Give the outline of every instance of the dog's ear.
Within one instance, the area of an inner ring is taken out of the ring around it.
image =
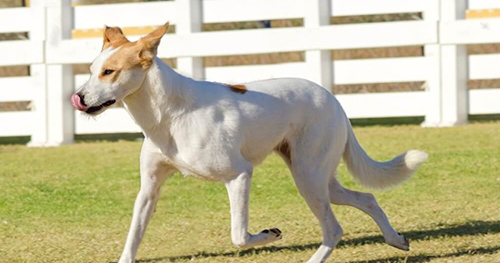
[[[141,60],[146,68],[150,66],[153,59],[157,54],[157,49],[160,43],[160,41],[163,36],[168,30],[169,26],[169,21],[167,23],[159,27],[147,35],[143,37],[138,41],[141,46],[141,50],[139,56]]]
[[[111,27],[105,26],[103,40],[103,45],[102,50],[103,50],[111,46],[115,47],[115,48],[129,42],[129,41],[124,35],[122,31],[119,27]]]

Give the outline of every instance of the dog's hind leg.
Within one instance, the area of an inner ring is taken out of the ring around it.
[[[336,219],[330,206],[328,191],[326,185],[327,181],[321,180],[324,176],[320,175],[321,171],[310,169],[312,170],[301,169],[297,169],[295,163],[294,165],[293,172],[295,183],[310,209],[319,221],[322,231],[323,237],[323,241],[321,245],[314,255],[309,259],[308,263],[317,263],[324,262],[332,252],[334,248],[340,240],[343,232],[340,225]]]
[[[386,243],[397,248],[404,250],[409,250],[409,242],[405,237],[394,230],[385,214],[377,202],[372,194],[354,191],[344,188],[333,175],[329,182],[330,200],[333,204],[340,205],[349,205],[357,208],[369,215],[376,222],[384,236]]]
[[[282,238],[281,231],[276,228],[264,230],[257,234],[253,235],[248,232],[249,218],[249,198],[253,168],[251,164],[243,160],[242,159],[240,167],[241,171],[238,176],[230,180],[225,183],[228,193],[230,203],[231,219],[231,236],[233,244],[241,248],[246,248],[260,245],[264,245]]]
[[[144,235],[148,223],[153,213],[160,194],[160,190],[161,186],[167,177],[171,175],[175,170],[164,163],[164,158],[148,139],[145,139],[142,149],[140,161],[141,187],[134,205],[133,216],[125,247],[118,263],[133,263],[140,243]]]
[[[328,182],[331,171],[336,168],[341,159],[346,138],[346,133],[341,124],[335,126],[333,120],[318,116],[313,122],[303,128],[295,131],[293,135],[288,137],[287,151],[281,151],[281,156],[290,157],[289,162],[292,174],[296,185],[301,195],[305,200],[308,206],[319,222],[322,232],[322,244],[307,262],[310,263],[320,263],[325,262],[342,237],[343,231],[332,210],[330,204],[330,199],[328,187]]]

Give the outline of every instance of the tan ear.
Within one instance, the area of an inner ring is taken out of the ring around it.
[[[104,33],[102,50],[103,50],[111,46],[115,48],[130,42],[124,35],[122,31],[119,27],[111,27],[105,26]]]
[[[141,38],[139,41],[142,47],[142,49],[139,56],[140,56],[141,60],[145,61],[147,64],[147,61],[151,62],[151,61],[157,54],[157,49],[160,43],[160,41],[163,36],[168,30],[169,26],[169,22],[167,22],[167,23],[159,27],[147,35]]]

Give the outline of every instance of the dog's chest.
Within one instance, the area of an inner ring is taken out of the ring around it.
[[[209,181],[224,181],[224,176],[220,173],[209,170],[214,170],[215,169],[210,169],[207,167],[200,167],[194,164],[190,164],[183,161],[178,161],[173,164],[176,168],[183,176],[184,177],[193,177],[197,179]]]

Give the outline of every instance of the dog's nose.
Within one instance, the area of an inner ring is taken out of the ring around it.
[[[84,101],[84,95],[83,95],[79,93],[77,93],[77,94],[80,99],[81,104],[85,106],[87,106]]]
[[[76,93],[72,95],[71,100],[72,104],[74,108],[80,111],[85,111],[89,108],[88,107],[84,102],[84,96],[80,94]]]

